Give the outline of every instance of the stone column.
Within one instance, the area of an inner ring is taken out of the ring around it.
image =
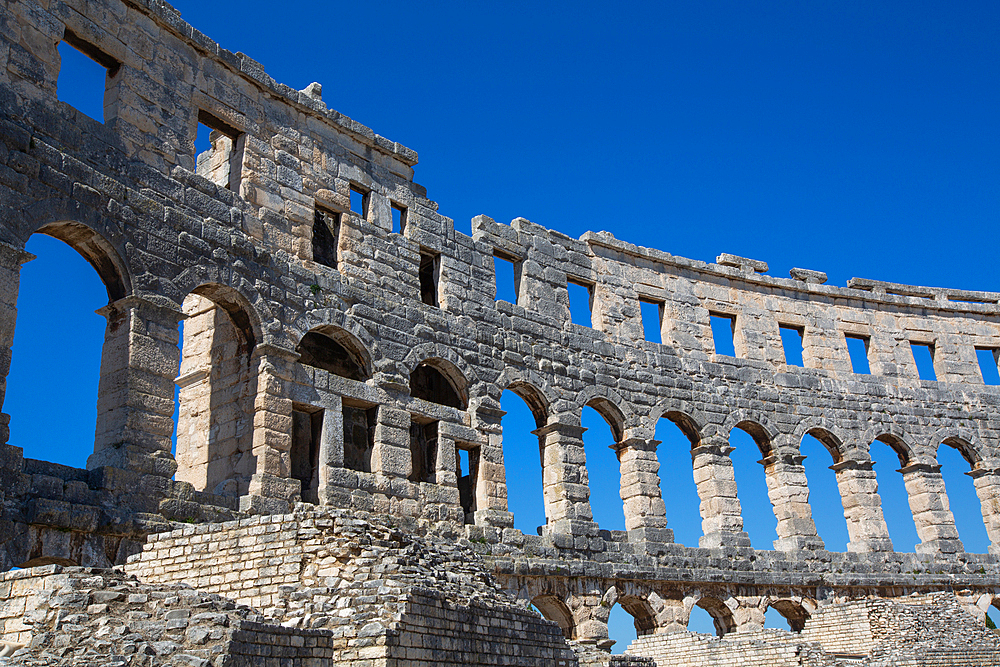
[[[700,500],[700,511],[703,522],[703,535],[699,540],[699,546],[706,548],[725,546],[751,547],[749,535],[743,529],[743,520],[741,514],[741,507],[737,494],[733,465],[729,455],[735,449],[729,445],[703,444],[692,449],[692,456],[695,482]]]
[[[818,535],[811,513],[809,502],[809,490],[803,462],[805,455],[788,453],[780,454],[774,453],[758,462],[764,466],[768,495],[777,519],[776,532],[779,538],[773,542],[775,550],[791,551],[802,549],[822,550],[825,544]]]
[[[300,497],[301,485],[299,481],[291,478],[290,454],[293,427],[290,385],[294,371],[294,363],[299,356],[296,352],[268,344],[258,344],[252,352],[250,367],[256,373],[257,383],[253,408],[251,449],[253,465],[246,494],[240,497],[240,510],[251,513],[270,514],[287,512]]]
[[[87,469],[94,469],[106,466],[169,478],[173,476],[177,468],[172,452],[174,397],[174,381],[179,367],[178,324],[183,315],[181,309],[167,299],[128,296],[98,310],[108,321],[103,348],[97,402],[97,421],[94,453],[88,458]]]
[[[943,478],[940,472],[940,464],[915,463],[898,470],[903,474],[917,533],[921,541],[916,547],[917,553],[952,553],[963,552],[964,548],[958,534],[950,508]]]
[[[966,474],[973,478],[977,495],[980,500],[983,518],[987,533],[990,539],[989,554],[1000,555],[1000,469],[973,469]]]
[[[829,467],[836,473],[838,487],[842,502],[850,540],[847,546],[848,552],[892,552],[893,547],[883,513],[875,474],[872,461],[844,460]]]
[[[20,269],[23,264],[35,258],[32,254],[4,243],[0,243],[0,409],[2,409],[6,391],[6,379],[9,373],[16,318],[16,305],[19,288]],[[9,439],[9,415],[0,412],[0,445],[6,444]]]
[[[618,598],[617,589],[613,587],[606,593],[602,594],[599,589],[590,590],[586,593],[572,596],[569,601],[570,611],[573,617],[573,623],[575,630],[575,639],[582,644],[590,644],[603,651],[609,651],[616,642],[609,638],[608,622],[611,610]]]
[[[582,436],[586,429],[580,425],[579,416],[564,414],[550,418],[550,424],[531,432],[539,437],[542,448],[542,464],[543,492],[547,522],[542,535],[550,535],[557,547],[584,549],[589,545],[588,538],[596,537],[598,528],[594,521],[589,500],[589,487]]]
[[[486,443],[480,447],[478,477],[476,485],[476,498],[475,525],[480,526],[490,526],[498,528],[513,528],[514,516],[508,509],[506,475],[501,421],[506,412],[497,407],[480,404],[475,411],[477,430],[486,436]]]
[[[620,493],[623,503],[626,529],[631,543],[673,543],[672,530],[666,529],[667,521],[664,502],[660,492],[659,463],[656,456],[656,448],[660,441],[650,439],[630,438],[611,446],[616,452],[620,464],[621,484]]]

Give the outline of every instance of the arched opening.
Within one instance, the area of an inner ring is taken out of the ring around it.
[[[888,434],[882,434],[871,444],[870,453],[876,477],[883,512],[894,550],[898,552],[913,552],[919,541],[903,477],[897,470],[906,466],[908,461],[908,454],[904,444],[899,438]]]
[[[575,626],[572,615],[568,606],[563,600],[554,595],[541,595],[532,599],[532,604],[539,612],[543,617],[558,624],[563,633],[564,637],[568,640],[574,639],[575,631]]]
[[[753,422],[745,421],[736,425],[730,434],[729,443],[733,450],[730,454],[734,469],[737,493],[742,511],[744,530],[749,536],[753,547],[757,549],[769,550],[774,548],[773,544],[777,539],[777,520],[769,498],[765,472],[760,460],[770,454],[770,442],[766,432],[760,425]]]
[[[544,498],[544,460],[540,438],[531,432],[545,425],[547,418],[547,407],[540,393],[528,384],[512,384],[501,396],[501,409],[506,413],[501,419],[503,453],[507,488],[508,511],[513,513],[514,527],[529,535],[539,534],[546,521]]]
[[[253,416],[257,390],[257,373],[251,367],[251,355],[257,339],[252,313],[235,291],[218,285],[203,285],[186,296],[182,306],[185,318],[180,325],[181,364],[177,380],[176,446],[177,480],[189,482],[198,490],[225,496],[246,495],[251,476],[257,471],[253,453]]]
[[[410,395],[426,401],[459,409],[466,410],[468,404],[467,381],[458,369],[452,364],[440,359],[429,359],[418,364],[410,374]]]
[[[675,542],[697,548],[699,539],[703,534],[700,512],[700,500],[694,478],[691,451],[700,441],[697,427],[690,418],[680,412],[667,412],[656,424],[655,439],[660,441],[656,453],[659,464],[659,471],[661,496],[665,502],[668,527],[673,530]]]
[[[717,598],[713,597],[704,597],[696,603],[696,607],[692,609],[692,620],[689,620],[688,629],[694,631],[701,631],[692,629],[692,622],[695,616],[695,609],[699,608],[705,611],[711,617],[713,630],[717,636],[721,637],[737,628],[732,612],[724,602]]]
[[[107,320],[94,311],[125,295],[125,283],[114,264],[104,252],[103,241],[86,227],[66,224],[44,228],[29,239],[26,250],[38,257],[21,267],[16,319],[9,372],[7,376],[3,411],[11,415],[9,444],[23,448],[25,457],[85,468],[88,456],[94,452],[100,375]]]
[[[946,488],[948,501],[958,531],[966,552],[987,554],[990,542],[986,531],[981,504],[973,481],[968,474],[977,467],[979,457],[969,442],[956,437],[950,437],[943,440],[937,451],[936,456]]]
[[[802,604],[791,599],[773,600],[769,605],[765,615],[767,620],[764,627],[772,627],[780,629],[786,629],[797,633],[801,632],[810,615]]]
[[[369,359],[364,347],[352,336],[342,329],[335,327],[322,327],[306,332],[295,349],[300,355],[299,363],[321,369],[338,376],[362,382],[367,381],[371,376]]]
[[[996,631],[1000,634],[998,630],[998,621],[1000,621],[1000,597],[994,597],[989,607],[987,608],[984,620],[987,628]]]
[[[586,430],[583,435],[587,474],[590,492],[590,503],[594,519],[603,530],[625,530],[625,521],[623,504],[621,498],[621,473],[618,458],[613,446],[620,441],[623,421],[620,411],[605,399],[593,399],[581,412],[581,424]]]
[[[824,429],[814,428],[803,437],[800,446],[800,453],[805,456],[803,464],[808,482],[810,507],[816,528],[827,550],[846,552],[849,539],[843,502],[837,482],[836,473],[828,467],[841,461],[842,444],[833,434]]]

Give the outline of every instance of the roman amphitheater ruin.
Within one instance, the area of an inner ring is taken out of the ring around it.
[[[0,662],[29,665],[360,666],[429,665],[1000,665],[1000,636],[985,626],[986,612],[1000,601],[1000,387],[984,384],[976,352],[1000,350],[1000,294],[928,288],[857,279],[835,288],[820,271],[793,269],[789,278],[771,276],[765,263],[727,254],[709,264],[626,243],[603,231],[573,239],[520,218],[507,225],[479,215],[465,236],[413,180],[417,154],[325,106],[318,83],[299,91],[274,81],[257,61],[221,48],[161,0],[8,0],[0,12],[0,408],[6,391],[24,246],[33,233],[64,240],[94,267],[108,294],[94,447],[85,470],[26,458],[0,415]],[[516,530],[508,506],[500,395],[508,389],[525,399],[536,421],[546,520],[536,535]],[[663,417],[675,423],[688,439],[704,532],[697,548],[675,543],[668,521],[674,508],[660,494],[655,424]],[[611,425],[627,530],[605,530],[593,520],[580,412],[589,405]],[[751,548],[737,495],[729,436],[737,428],[753,437],[778,526],[772,550]],[[988,554],[966,553],[957,532],[937,458],[941,446],[956,448],[967,461],[991,544]],[[895,450],[920,542],[915,553],[896,552],[889,537],[869,446],[878,440]],[[61,42],[106,68],[103,124],[57,98]],[[810,497],[799,444],[809,434],[825,444],[840,499]],[[827,551],[816,530],[810,504],[842,502],[850,539],[846,553]],[[632,615],[638,636],[623,656],[609,654],[608,617],[615,605]],[[590,291],[593,327],[571,322],[567,284]],[[496,299],[496,262],[514,266],[517,303]],[[662,343],[646,341],[639,302],[659,308]],[[803,367],[787,364],[779,328],[801,333]],[[717,353],[711,317],[730,321],[735,355]],[[919,379],[911,346],[930,346],[937,381]],[[686,631],[695,607],[712,615],[718,637]],[[847,339],[863,340],[871,372],[854,372]],[[767,609],[780,611],[792,630],[763,629]],[[195,156],[198,124],[212,128],[212,148]],[[179,387],[176,455],[173,451],[175,387]]]

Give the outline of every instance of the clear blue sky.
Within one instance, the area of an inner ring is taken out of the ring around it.
[[[505,223],[518,215],[572,235],[603,228],[628,241],[705,261],[724,251],[768,261],[775,276],[794,266],[826,271],[835,285],[857,276],[908,283],[1000,291],[995,261],[1000,177],[1000,6],[996,3],[861,2],[541,3],[462,3],[196,2],[176,2],[185,19],[230,50],[241,51],[262,62],[271,76],[297,89],[319,80],[327,105],[420,152],[415,178],[467,234],[472,216],[483,213]],[[82,466],[92,447],[96,385],[103,321],[91,313],[107,301],[93,271],[54,242],[35,237],[29,245],[41,258],[25,267],[15,351],[5,411],[13,415],[12,440],[32,456]],[[685,446],[663,422],[660,455],[672,475],[669,519],[681,542],[695,545],[700,528]],[[595,511],[603,528],[623,527],[608,427],[588,413],[587,447],[595,498]],[[768,547],[774,524],[750,439],[735,442],[739,485],[755,546]],[[909,550],[916,539],[889,451],[875,454],[896,548]],[[945,462],[949,492],[968,550],[985,551],[978,505],[956,461]],[[806,443],[807,471],[815,494],[828,498],[836,491],[819,443]],[[814,504],[821,533],[831,548],[842,549],[847,533],[836,502]],[[527,487],[511,490],[519,525],[533,533],[540,507],[528,473]],[[510,435],[530,428],[507,394],[505,429]],[[537,461],[537,445],[529,434],[527,444],[507,443],[527,461]],[[49,308],[64,309],[65,315],[53,322]],[[74,92],[60,81],[61,98]],[[629,634],[616,624],[621,645]]]

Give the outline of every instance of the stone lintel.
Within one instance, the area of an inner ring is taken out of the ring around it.
[[[903,475],[914,472],[933,473],[939,473],[941,469],[941,465],[937,464],[923,463],[913,463],[896,470]]]

